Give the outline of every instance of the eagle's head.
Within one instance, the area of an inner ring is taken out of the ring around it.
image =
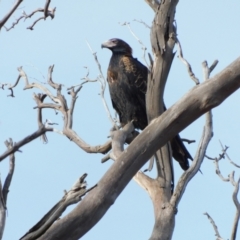
[[[124,41],[120,39],[116,38],[113,38],[109,40],[103,43],[102,43],[101,47],[103,48],[107,48],[111,50],[114,53],[122,53],[132,55],[132,50],[130,46]]]

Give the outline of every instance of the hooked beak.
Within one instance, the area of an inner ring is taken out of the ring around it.
[[[101,44],[101,48],[110,48],[114,46],[114,45],[111,41],[107,41]]]

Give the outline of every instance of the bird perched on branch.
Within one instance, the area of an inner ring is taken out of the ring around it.
[[[146,109],[146,102],[145,98],[147,87],[148,69],[140,62],[132,56],[132,49],[127,43],[120,39],[114,38],[102,44],[102,48],[107,48],[112,51],[112,57],[111,57],[107,73],[107,78],[113,107],[117,112],[122,126],[133,120],[134,127],[143,130],[148,124]],[[178,161],[183,170],[187,170],[189,167],[188,159],[193,159],[184,145],[179,135],[177,135],[170,141],[174,159]]]

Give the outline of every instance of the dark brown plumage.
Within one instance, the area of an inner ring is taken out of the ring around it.
[[[109,48],[112,52],[112,56],[109,65],[107,75],[107,79],[109,86],[110,94],[113,106],[113,107],[117,112],[119,116],[121,125],[123,126],[133,120],[135,128],[143,130],[148,124],[146,112],[146,104],[145,97],[147,89],[147,85],[148,69],[140,62],[132,56],[132,49],[127,43],[120,39],[113,38],[102,44],[102,48]],[[189,166],[188,159],[193,159],[184,145],[178,134],[174,139],[171,140],[171,144],[173,156],[179,163],[182,169],[186,170]]]

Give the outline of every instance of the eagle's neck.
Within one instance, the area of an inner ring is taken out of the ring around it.
[[[127,52],[112,52],[112,56],[110,62],[113,63],[113,62],[116,63],[120,61],[123,57],[127,57],[132,58],[132,54]]]

